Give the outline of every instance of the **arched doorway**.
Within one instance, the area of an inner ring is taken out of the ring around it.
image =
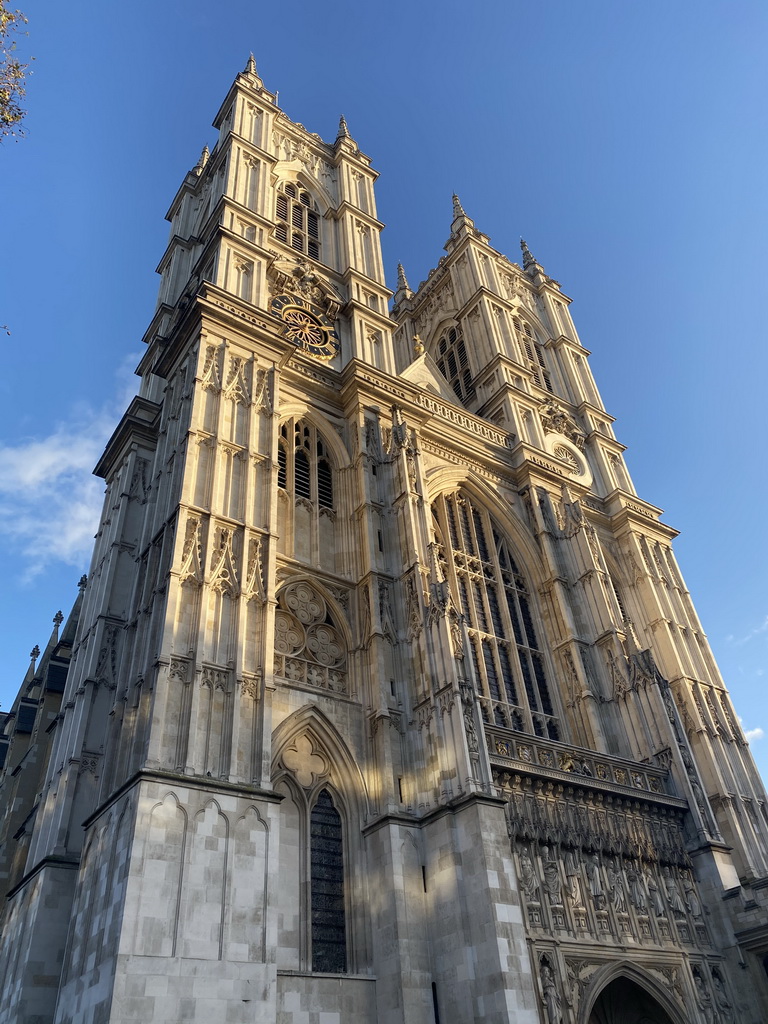
[[[674,1024],[669,1015],[650,994],[639,985],[625,977],[619,977],[608,984],[599,995],[593,1007],[588,1020],[588,1024]]]

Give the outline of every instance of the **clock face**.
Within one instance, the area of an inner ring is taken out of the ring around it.
[[[339,352],[339,340],[332,323],[318,307],[299,296],[284,294],[274,298],[271,305],[271,311],[283,321],[282,335],[304,351],[316,358],[324,360],[331,360]]]

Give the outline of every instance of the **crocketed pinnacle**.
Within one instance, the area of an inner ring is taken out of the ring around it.
[[[338,130],[336,140],[337,142],[342,139],[351,139],[346,120],[343,114],[340,117]]]
[[[458,196],[455,192],[452,197],[453,207],[453,218],[454,220],[461,217],[465,217],[466,215]]]
[[[520,245],[523,257],[523,269],[527,269],[537,262],[531,252],[525,240],[521,236]]]
[[[251,52],[245,69],[245,73],[257,76],[258,74],[255,59],[253,53]]]
[[[209,146],[205,145],[202,150],[197,163],[193,169],[194,173],[200,176],[208,161],[210,156]]]
[[[410,288],[402,263],[399,262],[397,266],[397,286],[398,290],[402,288],[405,289],[410,290]]]

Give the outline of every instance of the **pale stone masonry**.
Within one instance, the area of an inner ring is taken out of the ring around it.
[[[158,307],[146,334],[140,387],[95,469],[108,488],[90,571],[60,640],[59,625],[3,722],[0,851],[4,895],[0,968],[1,1024],[475,1024],[758,1024],[768,1018],[768,854],[765,792],[672,553],[673,531],[635,491],[561,289],[523,243],[521,265],[496,252],[455,198],[445,256],[415,291],[400,266],[394,298],[385,285],[374,191],[376,173],[342,121],[331,145],[282,113],[250,59],[215,117],[219,140],[186,176],[171,206]]]

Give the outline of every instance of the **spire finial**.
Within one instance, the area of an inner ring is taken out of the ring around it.
[[[521,236],[520,243],[521,250],[523,257],[523,269],[527,269],[537,262],[530,250],[525,240]]]
[[[84,591],[87,585],[88,579],[87,575],[83,574],[78,582],[78,587],[81,592]]]
[[[405,289],[410,290],[410,288],[402,263],[398,261],[397,270],[397,286],[398,290],[402,288]]]
[[[64,618],[63,614],[61,610],[58,610],[53,619],[54,626],[58,628],[62,623]]]
[[[245,70],[245,73],[258,77],[258,74],[254,55],[251,51]]]
[[[455,192],[452,197],[453,207],[453,218],[454,220],[460,217],[465,217],[466,215],[458,196]]]
[[[35,645],[30,653],[30,657],[33,663],[40,655],[40,649],[38,645]]]
[[[204,145],[197,163],[193,169],[193,172],[199,177],[204,169],[210,157],[210,151],[207,145]]]
[[[341,139],[349,139],[351,138],[346,120],[343,114],[340,117],[336,140],[337,142]]]

